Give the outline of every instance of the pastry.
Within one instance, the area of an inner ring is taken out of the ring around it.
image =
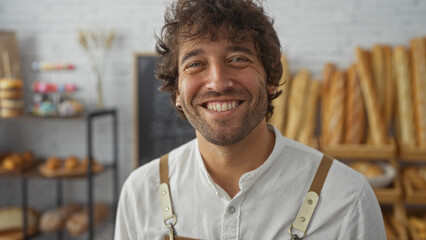
[[[23,81],[19,79],[12,79],[2,78],[4,79],[0,79],[0,90],[20,89],[24,88],[23,87]]]
[[[23,97],[23,91],[19,89],[20,90],[0,90],[0,99],[19,99]]]
[[[65,169],[69,171],[71,171],[77,169],[79,166],[79,162],[78,158],[74,156],[72,156],[68,157],[65,161]]]
[[[23,160],[21,156],[18,154],[14,153],[7,156],[3,159],[2,164],[3,169],[10,171],[15,171],[21,169],[23,165]]]
[[[21,109],[14,109],[4,108],[0,108],[0,117],[3,118],[11,118],[21,116],[23,112]]]
[[[53,156],[49,157],[46,161],[45,166],[48,170],[55,170],[60,168],[61,166],[61,162],[59,158],[55,156]]]
[[[21,99],[1,99],[0,102],[0,108],[18,109],[22,109],[24,106],[24,101]]]

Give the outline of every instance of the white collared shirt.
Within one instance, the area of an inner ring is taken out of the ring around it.
[[[288,231],[310,186],[323,154],[316,150],[284,137],[274,128],[276,138],[274,148],[268,159],[258,168],[243,175],[239,181],[240,191],[233,199],[218,185],[213,182],[208,173],[201,157],[196,139],[170,152],[169,159],[170,186],[172,202],[177,221],[175,227],[177,235],[191,238],[231,240],[241,239],[248,240],[290,239]],[[321,193],[319,202],[308,227],[306,239],[335,240],[382,240],[386,239],[381,212],[376,197],[365,177],[335,159],[331,167]],[[163,223],[160,201],[158,196],[159,178],[159,159],[155,159],[132,172],[123,186],[118,207],[115,231],[115,240],[145,240],[162,239],[168,232]]]

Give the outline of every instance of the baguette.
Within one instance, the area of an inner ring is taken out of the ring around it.
[[[369,126],[369,134],[371,134],[372,145],[382,145],[386,144],[386,135],[383,118],[380,114],[378,102],[372,79],[371,73],[369,68],[368,57],[366,53],[359,46],[356,50],[357,59],[356,68],[357,66],[357,71],[360,77],[360,83],[367,112],[367,118]]]
[[[326,133],[327,139],[325,139],[326,143],[330,145],[336,145],[342,143],[344,138],[344,121],[345,99],[345,92],[346,80],[342,71],[335,71],[332,78],[330,88],[328,103],[328,107],[329,115],[326,129],[329,131]]]
[[[305,95],[308,89],[309,84],[310,74],[308,70],[302,68],[295,77],[291,85],[291,89],[289,94],[288,107],[288,116],[286,130],[286,136],[292,139],[296,139],[300,131],[301,125],[302,120],[304,115],[304,111],[306,111],[303,106],[304,104]]]
[[[426,147],[426,38],[417,38],[410,41],[412,64],[412,77],[413,101],[414,112],[415,126],[415,130],[417,139],[417,145],[423,148]]]
[[[306,104],[305,108],[306,110],[306,116],[303,122],[303,126],[297,140],[298,141],[304,144],[313,147],[317,147],[313,145],[312,139],[315,134],[316,124],[316,119],[318,106],[317,105],[320,94],[320,89],[321,85],[318,80],[311,80],[308,88]]]
[[[384,71],[385,76],[384,77],[385,84],[384,107],[384,115],[385,129],[389,129],[391,126],[393,117],[394,117],[396,106],[395,108],[396,98],[395,99],[396,91],[396,85],[395,80],[393,75],[392,60],[392,51],[390,46],[383,46],[384,66],[385,70]]]
[[[328,124],[330,116],[330,109],[329,102],[328,102],[330,90],[331,80],[333,75],[336,70],[335,66],[331,63],[327,63],[324,68],[323,73],[323,81],[321,89],[321,134],[324,141],[327,142],[328,138]]]
[[[345,143],[350,144],[359,144],[365,141],[366,130],[366,126],[365,105],[363,100],[362,95],[361,89],[355,65],[352,65],[348,71],[347,80],[347,86],[346,90],[347,94],[346,101],[346,106],[345,110],[346,114],[345,121]]]
[[[64,226],[66,219],[73,213],[82,209],[84,207],[80,204],[76,203],[69,203],[58,208],[47,211],[43,213],[40,219],[40,223],[39,227],[41,232],[47,233],[51,233],[56,232],[62,229]]]
[[[89,220],[88,211],[89,210],[85,209],[74,213],[66,220],[66,224],[65,225],[67,230],[72,236],[76,237],[88,231],[89,227]],[[108,209],[109,209],[108,205],[104,203],[98,202],[93,205],[93,220],[94,226],[96,226],[101,222],[106,219],[106,218],[108,214]]]
[[[378,103],[380,114],[384,114],[385,89],[385,69],[384,52],[381,47],[382,46],[376,45],[374,45],[372,51],[371,55],[372,61],[373,79],[377,96]]]
[[[412,98],[411,96],[412,92],[411,86],[410,75],[409,60],[407,50],[402,46],[398,46],[394,49],[393,56],[396,78],[398,99],[398,103],[399,127],[399,132],[401,143],[406,146],[411,147],[415,146],[414,124],[413,120],[414,116]]]
[[[397,239],[397,235],[395,230],[390,221],[390,216],[387,214],[383,214],[383,218],[384,222],[386,235],[388,240],[395,240]]]
[[[285,126],[287,111],[288,93],[289,89],[290,81],[288,70],[288,66],[286,58],[284,54],[281,57],[281,61],[283,68],[283,74],[280,80],[280,84],[281,84],[278,88],[277,92],[282,91],[281,95],[277,99],[273,100],[274,112],[270,119],[269,118],[269,123],[273,125],[284,135],[285,133]]]

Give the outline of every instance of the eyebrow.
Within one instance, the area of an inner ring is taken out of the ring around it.
[[[184,54],[181,60],[180,65],[184,64],[189,58],[199,55],[203,53],[203,50],[201,49],[195,49],[193,50],[192,50]]]
[[[234,52],[241,52],[254,56],[254,55],[253,51],[249,48],[244,46],[231,46],[227,48],[227,51]]]

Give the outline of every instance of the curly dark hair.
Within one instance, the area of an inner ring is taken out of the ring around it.
[[[165,14],[165,23],[161,30],[161,35],[156,37],[157,42],[156,47],[156,52],[161,56],[155,76],[163,82],[159,90],[165,92],[170,92],[171,101],[175,107],[176,99],[176,94],[178,87],[178,63],[179,45],[182,40],[193,40],[208,36],[213,40],[216,40],[218,36],[218,30],[225,27],[228,39],[234,42],[253,40],[260,59],[266,72],[267,82],[268,86],[280,86],[279,82],[283,71],[281,61],[281,47],[279,39],[273,25],[274,20],[266,15],[260,2],[257,4],[250,0],[180,0],[170,5]],[[267,120],[272,116],[273,112],[272,100],[279,96],[281,92],[268,96],[268,105],[267,112],[265,116]],[[184,120],[186,118],[182,110],[177,109]]]

